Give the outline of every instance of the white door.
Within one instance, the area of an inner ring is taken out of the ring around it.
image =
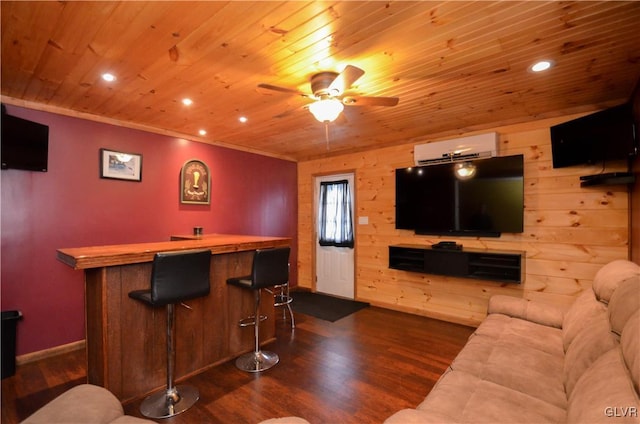
[[[321,182],[330,182],[342,180],[347,180],[350,188],[351,198],[351,224],[354,229],[355,204],[354,199],[355,195],[354,174],[351,173],[319,177],[315,179],[315,197],[314,205],[315,215],[316,271],[316,291],[323,293],[345,298],[354,299],[354,249],[347,247],[323,246],[319,245],[319,235],[318,224],[319,220],[320,186]]]

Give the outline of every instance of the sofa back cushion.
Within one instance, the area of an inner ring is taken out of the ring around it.
[[[606,305],[597,300],[592,290],[586,290],[576,299],[564,317],[562,327],[562,339],[565,353],[577,334],[589,326],[589,321],[594,317],[602,314],[606,314]]]
[[[624,361],[631,375],[635,390],[640,395],[640,311],[636,311],[633,316],[629,319],[622,332],[621,343]],[[640,296],[637,292],[635,296]]]
[[[608,351],[618,346],[617,338],[611,333],[606,311],[600,311],[587,320],[586,324],[578,333],[566,351],[564,363],[564,386],[568,397],[571,394],[577,381],[590,366],[602,355]]]
[[[597,299],[605,304],[609,303],[611,297],[618,286],[621,282],[633,278],[640,278],[640,266],[628,260],[614,260],[603,266],[595,275],[592,286]]]
[[[567,423],[589,423],[638,422],[638,398],[625,364],[620,345],[599,357],[596,361],[578,380],[569,398],[567,413]]]
[[[620,336],[628,320],[636,311],[640,310],[640,274],[621,282],[612,295],[608,307],[608,312],[611,328],[614,333]]]

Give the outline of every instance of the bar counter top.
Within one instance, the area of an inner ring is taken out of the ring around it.
[[[206,248],[211,250],[212,254],[228,253],[253,250],[268,247],[287,246],[292,242],[289,238],[243,235],[215,234],[208,234],[200,236],[172,236],[172,241],[98,246],[71,248],[62,248],[57,250],[57,259],[75,269],[86,269],[147,262],[151,262],[155,254],[159,252]]]

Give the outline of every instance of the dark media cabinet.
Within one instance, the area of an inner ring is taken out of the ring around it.
[[[439,275],[466,278],[478,279],[512,283],[523,283],[525,274],[525,254],[521,251],[495,251],[467,248],[459,250],[455,249],[435,249],[430,246],[403,244],[389,246],[389,268],[393,269]]]

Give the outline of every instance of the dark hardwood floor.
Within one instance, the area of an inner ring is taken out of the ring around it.
[[[189,410],[174,418],[158,421],[169,423],[256,423],[269,418],[288,416],[300,416],[312,423],[381,423],[396,411],[419,404],[475,329],[468,327],[374,307],[369,307],[333,323],[296,313],[297,328],[292,331],[287,323],[277,322],[277,340],[263,348],[280,354],[280,364],[260,374],[242,372],[230,361],[186,380],[200,390],[200,400]],[[85,382],[86,374],[84,351],[76,351],[17,367],[16,375],[2,380],[2,424],[18,423],[50,400],[71,387]],[[125,412],[140,417],[138,401],[124,406]]]

